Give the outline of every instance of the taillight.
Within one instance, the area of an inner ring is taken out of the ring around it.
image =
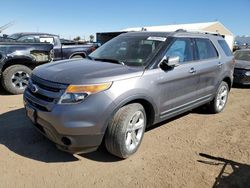
[[[53,60],[54,58],[54,50],[52,50],[54,49],[50,50],[50,55],[49,53],[50,60]]]
[[[233,59],[232,62],[233,65],[237,64],[236,63],[235,59]]]

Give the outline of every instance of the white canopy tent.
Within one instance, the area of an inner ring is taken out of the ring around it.
[[[177,30],[179,29],[183,29],[192,32],[193,32],[213,33],[213,34],[217,33],[223,36],[231,49],[232,50],[233,49],[234,37],[233,33],[228,29],[221,23],[217,21],[215,22],[198,23],[186,24],[178,24],[172,25],[152,26],[146,26],[144,27],[128,28],[121,31],[143,31],[141,30],[153,31],[172,32]]]

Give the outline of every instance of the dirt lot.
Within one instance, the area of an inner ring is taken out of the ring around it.
[[[207,114],[202,110],[195,110],[179,117],[155,126],[146,132],[143,142],[137,154],[126,160],[120,160],[110,155],[104,150],[78,156],[74,156],[57,150],[54,144],[45,139],[32,127],[30,122],[25,116],[22,101],[22,96],[10,96],[0,90],[0,187],[83,187],[197,187],[211,187],[216,184],[219,187],[250,187],[250,88],[233,88],[230,96],[228,105],[223,113],[216,115]]]

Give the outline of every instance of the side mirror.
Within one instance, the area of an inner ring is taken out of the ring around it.
[[[164,57],[161,62],[160,65],[160,66],[173,68],[179,66],[180,58],[179,56],[174,56],[170,57],[164,56]]]

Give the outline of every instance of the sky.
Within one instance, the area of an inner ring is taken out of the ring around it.
[[[14,20],[14,25],[3,32],[7,34],[18,32],[44,32],[57,34],[65,38],[73,38],[77,36],[88,38],[90,34],[95,35],[96,32],[100,32],[117,31],[125,28],[174,24],[196,23],[203,22],[219,21],[223,24],[236,35],[250,35],[250,0],[240,0],[236,1],[224,0],[170,0],[145,0],[141,1],[137,0],[124,0],[122,1],[108,0],[103,1],[99,0],[91,0],[87,1],[81,0],[42,0],[38,1],[34,0],[3,0],[1,4],[0,26]]]

